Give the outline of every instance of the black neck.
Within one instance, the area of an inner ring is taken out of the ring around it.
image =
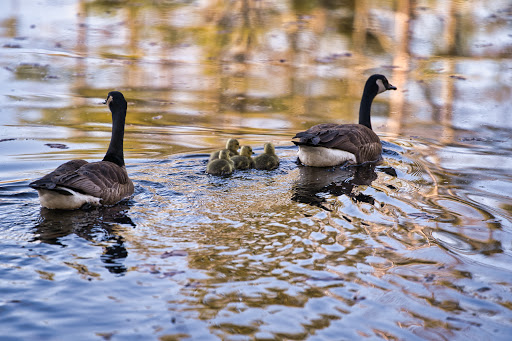
[[[126,109],[115,108],[114,110],[120,112],[112,112],[112,134],[110,144],[106,154],[103,161],[109,161],[115,163],[120,166],[124,166],[123,144],[125,123]]]
[[[363,125],[371,129],[372,129],[370,117],[371,112],[371,108],[372,102],[376,95],[377,94],[375,90],[372,91],[371,87],[368,83],[364,89],[360,105],[359,116],[359,124]]]

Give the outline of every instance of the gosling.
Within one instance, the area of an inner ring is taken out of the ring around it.
[[[255,167],[255,163],[252,157],[253,152],[251,147],[249,146],[242,146],[241,150],[240,151],[240,155],[236,155],[231,158],[231,159],[234,163],[234,165],[235,169],[240,170],[245,170],[250,169]]]
[[[279,159],[275,152],[274,146],[270,143],[266,143],[264,146],[264,153],[259,155],[254,158],[255,168],[259,170],[272,170],[276,169],[279,165]]]
[[[239,155],[238,149],[240,148],[239,140],[231,138],[226,143],[226,149],[222,149],[226,152],[227,150],[230,157],[232,156]],[[216,151],[216,152],[211,153],[209,160],[210,161],[214,160],[219,158],[220,151]]]
[[[234,164],[229,155],[228,151],[222,149],[219,154],[219,158],[208,162],[207,166],[206,173],[214,175],[228,175],[232,173],[234,168]]]

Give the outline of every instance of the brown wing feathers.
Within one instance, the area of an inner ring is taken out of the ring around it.
[[[293,141],[294,144],[337,149],[349,152],[355,155],[358,162],[374,161],[378,158],[381,152],[381,144],[377,135],[370,129],[365,126],[358,124],[346,124],[342,125],[330,124],[321,124],[312,127],[306,131],[298,133],[294,138],[298,138],[300,141]]]
[[[71,160],[61,165],[53,171],[40,179],[36,180],[29,184],[29,186],[35,189],[54,189],[59,183],[59,179],[68,175],[71,174],[84,165],[88,162],[84,160]]]
[[[56,190],[63,194],[67,193],[62,190],[58,191],[58,187],[65,187],[77,192],[101,198],[102,204],[107,205],[113,204],[133,193],[133,185],[126,172],[125,168],[108,161],[104,161],[88,163],[84,160],[72,160],[60,166],[54,171],[48,174],[42,178],[30,184],[31,188],[40,189]],[[83,165],[80,167],[76,166]]]

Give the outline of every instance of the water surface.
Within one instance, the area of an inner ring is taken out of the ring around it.
[[[153,339],[232,340],[269,339],[347,340],[368,339],[417,340],[507,340],[512,333],[512,184],[512,126],[508,118],[512,88],[511,6],[507,1],[426,2],[384,1],[377,4],[310,1],[133,1],[8,1],[0,18],[0,241],[0,328],[3,340],[68,338],[110,340]],[[129,103],[124,146],[127,169],[136,186],[134,197],[114,207],[66,212],[45,210],[27,184],[71,158],[102,159],[110,138],[110,115],[102,102],[113,89],[123,91]],[[384,150],[381,164],[344,168],[317,169],[299,166],[290,139],[296,132],[322,122],[355,123],[363,83],[371,73],[383,73],[399,90],[377,96],[372,109],[373,127],[382,139]],[[275,171],[243,171],[224,178],[204,174],[208,155],[234,136],[260,154],[264,142],[275,143],[281,166]]]

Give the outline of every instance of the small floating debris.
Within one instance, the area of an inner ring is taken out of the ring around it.
[[[335,61],[338,59],[345,57],[351,57],[353,53],[347,52],[344,53],[334,53],[324,57],[319,57],[315,59],[316,62],[321,63],[325,63],[325,64],[334,62]]]
[[[480,44],[475,44],[474,46],[477,48],[482,48],[494,46],[493,45],[492,43],[482,43]]]
[[[415,213],[410,213],[409,216],[411,217],[425,219],[434,219],[437,217],[432,215],[431,215],[424,212],[419,212]]]
[[[161,257],[163,259],[175,256],[181,256],[179,257],[187,256],[188,254],[186,251],[182,250],[173,250],[171,251],[167,251],[162,254]]]
[[[178,274],[182,274],[186,272],[184,271],[179,270],[176,270],[172,271],[164,272],[162,277],[165,278],[171,277]]]
[[[21,46],[22,45],[18,44],[6,43],[8,44],[4,44],[3,47],[6,48],[21,48]]]
[[[466,80],[466,78],[462,76],[454,75],[450,75],[449,77],[454,79],[461,80]]]
[[[69,149],[69,147],[64,144],[54,143],[48,143],[44,145],[51,147],[49,148],[64,149]]]
[[[383,68],[388,69],[395,69],[400,68],[400,66],[394,65],[382,65]]]

